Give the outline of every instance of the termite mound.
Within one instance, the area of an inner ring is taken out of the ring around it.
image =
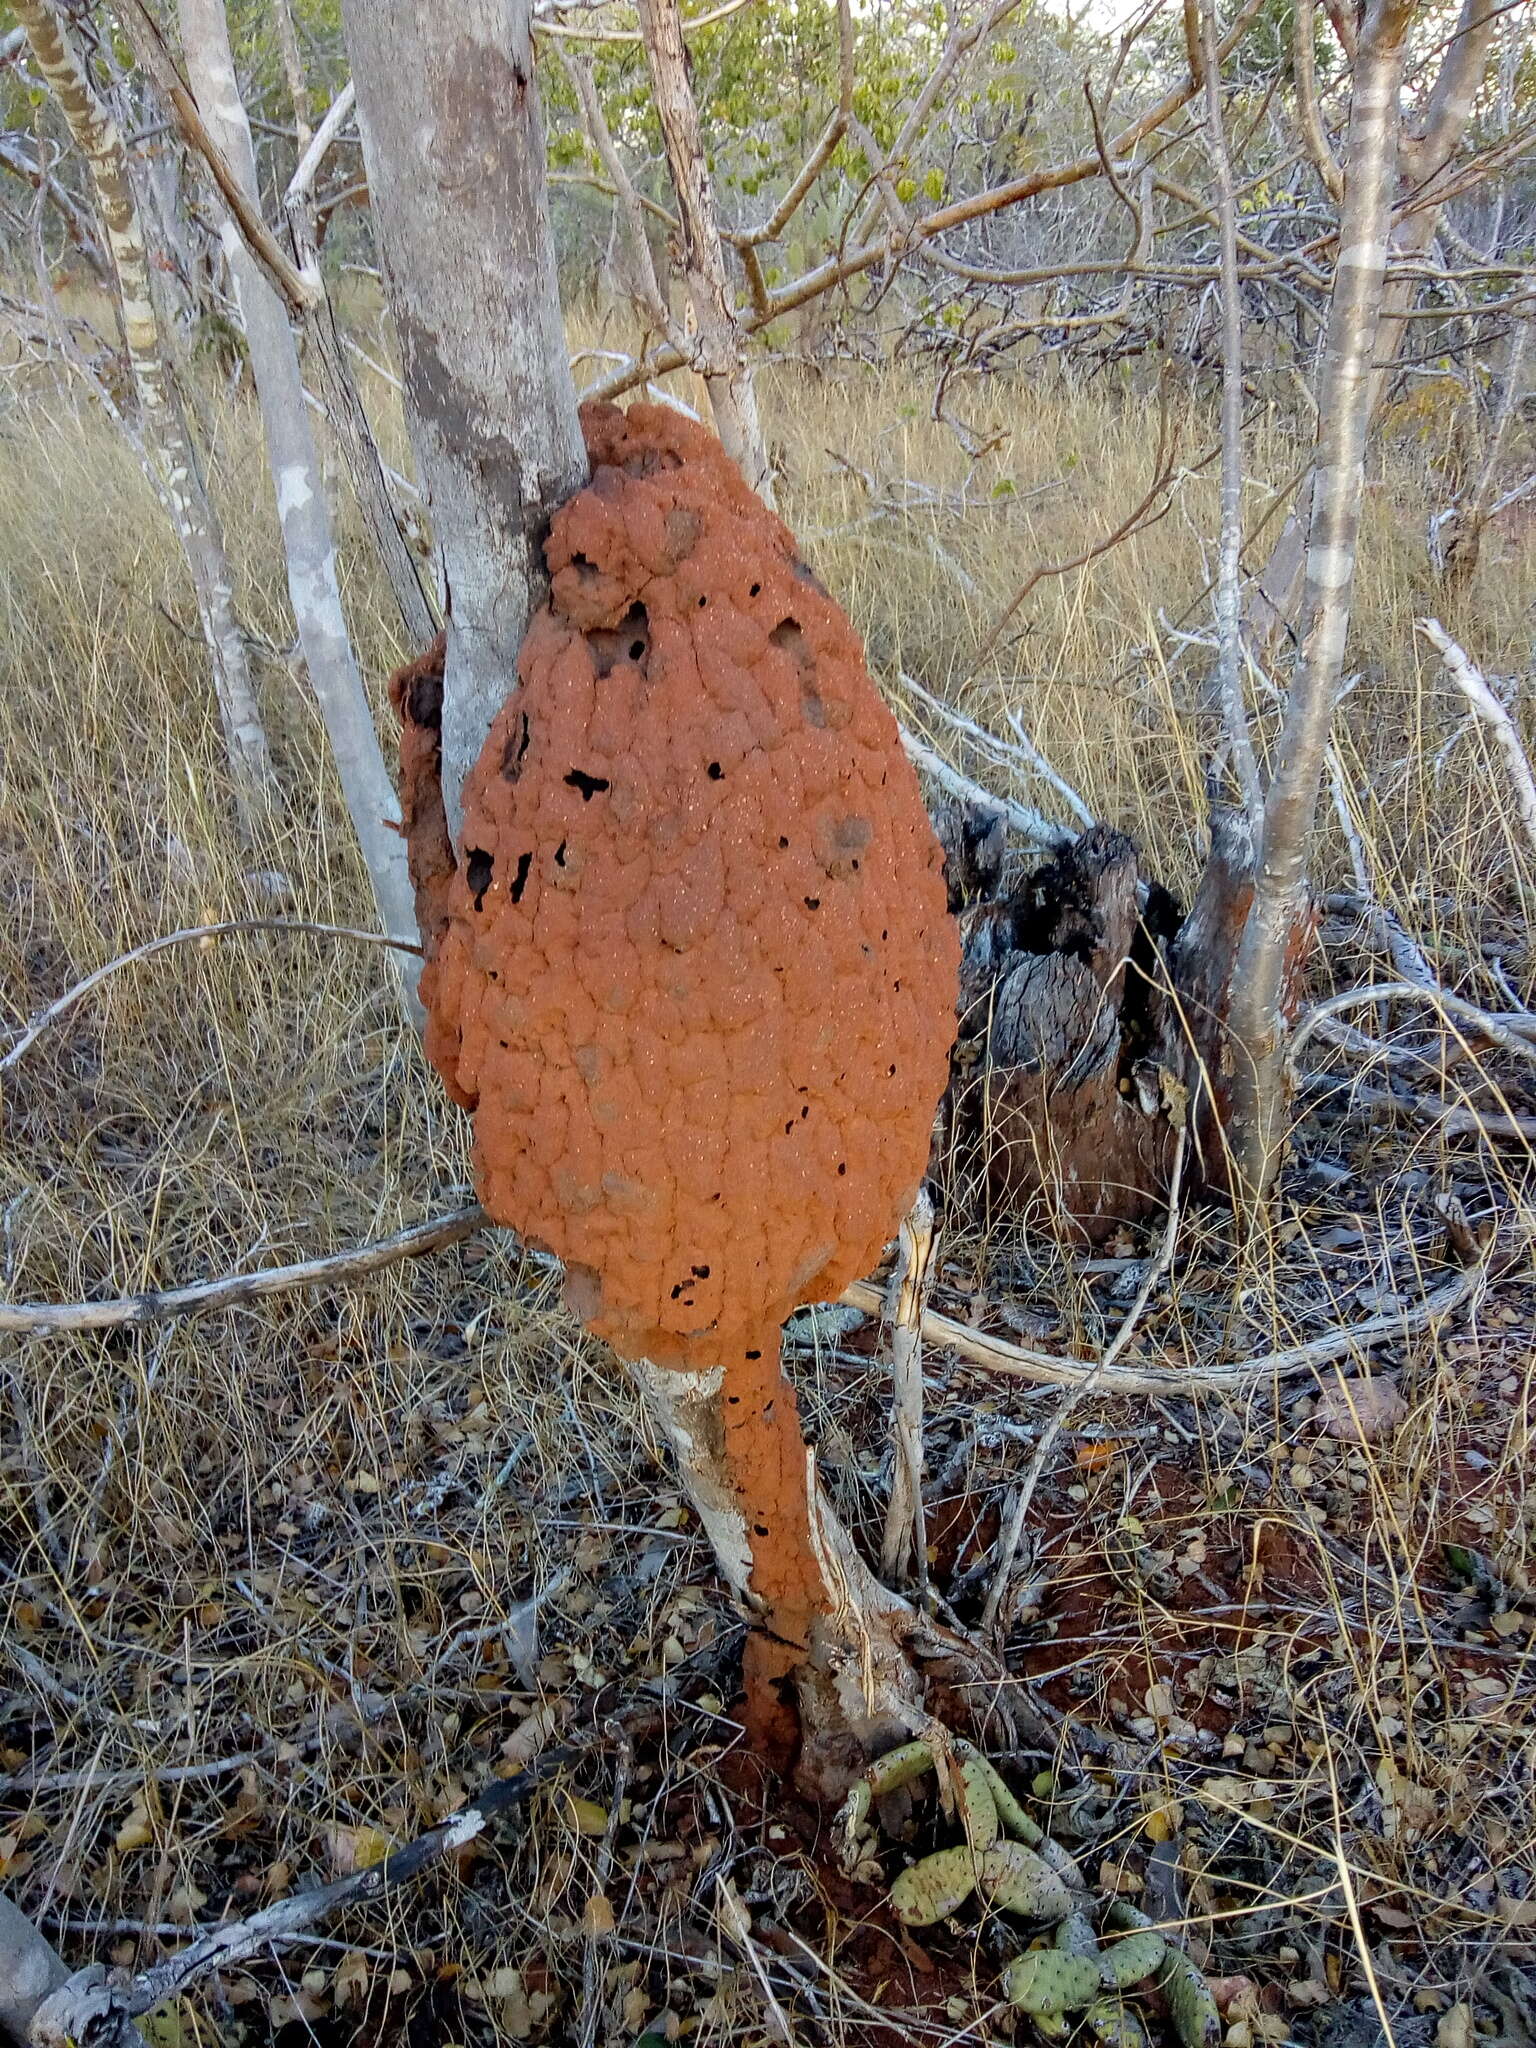
[[[426,949],[427,1051],[457,1101],[473,1110],[476,1180],[487,1211],[564,1261],[569,1297],[587,1325],[628,1356],[699,1367],[777,1347],[776,1328],[798,1303],[829,1298],[876,1263],[927,1166],[933,1112],[947,1082],[959,955],[937,845],[892,718],[872,683],[852,626],[709,434],[666,407],[584,410],[593,480],[556,513],[547,546],[550,598],[529,625],[511,692],[463,789],[463,838],[455,861],[437,786],[442,650],[397,675],[407,827]]]

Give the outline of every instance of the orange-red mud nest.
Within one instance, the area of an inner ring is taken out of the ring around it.
[[[476,1178],[489,1213],[561,1257],[582,1319],[627,1355],[702,1367],[763,1338],[801,1301],[830,1298],[876,1263],[927,1166],[932,1114],[947,1081],[959,955],[936,842],[892,718],[872,684],[853,628],[709,434],[667,408],[585,410],[593,481],[556,514],[547,548],[552,593],[523,640],[518,679],[465,786],[461,857],[455,862],[436,785],[442,653],[398,674],[405,813],[429,963],[423,979],[429,1054],[457,1101],[475,1110]]]

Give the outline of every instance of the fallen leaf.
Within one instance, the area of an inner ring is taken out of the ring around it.
[[[1075,1462],[1078,1469],[1085,1472],[1099,1471],[1111,1464],[1115,1458],[1129,1447],[1123,1442],[1114,1438],[1085,1442],[1078,1445],[1075,1455]]]
[[[567,1793],[562,1796],[562,1813],[568,1824],[581,1836],[600,1838],[606,1834],[609,1820],[608,1810],[595,1801]]]
[[[1360,1443],[1371,1443],[1393,1433],[1408,1416],[1408,1404],[1393,1381],[1384,1377],[1345,1379],[1336,1377],[1320,1396],[1313,1416],[1325,1436]]]
[[[136,1800],[129,1813],[119,1827],[114,1838],[114,1848],[120,1853],[126,1853],[149,1845],[154,1839],[154,1830],[149,1820],[145,1802],[142,1797]]]
[[[366,1989],[369,1978],[369,1959],[360,1951],[349,1951],[343,1956],[334,1973],[331,1987],[334,2006],[339,2012],[355,2001],[360,2001]]]
[[[351,1875],[380,1863],[390,1852],[393,1844],[380,1829],[367,1825],[356,1827],[337,1825],[326,1829],[326,1842],[332,1869],[340,1876]]]
[[[1284,1988],[1286,1999],[1293,2007],[1302,2008],[1320,2006],[1331,2001],[1333,1994],[1326,1983],[1315,1978],[1290,1981]]]
[[[1436,2048],[1472,2048],[1475,2037],[1472,2008],[1464,2001],[1451,2006],[1440,2018],[1436,2027],[1435,2040]]]
[[[614,1911],[611,1901],[605,1894],[600,1892],[590,1895],[586,1903],[583,1919],[584,1932],[590,1937],[597,1938],[609,1935],[615,1931],[616,1923]]]

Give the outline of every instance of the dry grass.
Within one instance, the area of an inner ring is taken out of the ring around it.
[[[147,1959],[172,1927],[249,1905],[420,1830],[541,1729],[629,1716],[637,1757],[607,1887],[621,1938],[603,1957],[594,2039],[628,2042],[668,2011],[698,2044],[763,2039],[760,1984],[714,1906],[725,1873],[767,1927],[817,1928],[811,1960],[785,1936],[757,1959],[808,2039],[891,2039],[864,2006],[930,2006],[903,2037],[952,2041],[990,1999],[996,1964],[975,1952],[975,2002],[952,2010],[965,1951],[945,1951],[941,1996],[866,1924],[806,1919],[810,1867],[794,1841],[774,1840],[726,1764],[736,1627],[613,1363],[563,1316],[547,1274],[475,1242],[361,1285],[101,1340],[0,1342],[0,1880],[79,1954]],[[1012,1639],[1015,1670],[1044,1679],[1023,1771],[1054,1773],[1053,1824],[1130,1887],[1176,1850],[1194,1946],[1263,1991],[1250,2036],[1321,2035],[1375,1986],[1397,2025],[1472,1997],[1480,2019],[1521,2037],[1536,1894],[1529,1529],[1530,1285],[1519,1271],[1457,1329],[1389,1351],[1410,1409],[1401,1429],[1363,1450],[1318,1435],[1312,1386],[1280,1386],[1240,1407],[1124,1403],[1081,1411],[1038,1502],[1043,1559]],[[357,923],[368,904],[311,701],[283,652],[290,634],[250,408],[221,406],[216,477],[289,805],[260,847],[237,848],[193,613],[171,539],[114,432],[67,393],[36,389],[0,417],[0,1033],[104,959],[161,931],[258,908],[254,871],[282,870],[302,916]],[[1040,585],[1000,657],[970,674],[983,630],[1037,560],[1072,555],[1142,494],[1154,433],[1147,394],[996,381],[953,390],[951,408],[996,449],[974,465],[930,412],[927,374],[852,368],[773,375],[787,514],[866,635],[879,674],[908,670],[995,731],[1013,710],[1094,810],[1135,831],[1172,885],[1186,888],[1199,861],[1201,732],[1192,677],[1159,654],[1158,616],[1202,626],[1216,488],[1209,469],[1184,479],[1168,517],[1085,573]],[[10,1298],[80,1299],[296,1257],[379,1234],[463,1196],[465,1135],[394,1013],[380,956],[327,941],[261,936],[163,956],[84,1003],[10,1078],[0,1139],[0,1278]],[[1447,459],[1437,418],[1400,421],[1372,490],[1343,754],[1371,882],[1462,991],[1500,1007],[1531,992],[1527,907],[1536,874],[1481,740],[1410,629],[1433,606],[1421,535]],[[556,1790],[494,1851],[404,1900],[187,2007],[163,2041],[579,2039],[588,1896],[601,1888],[592,1815]],[[1196,1218],[1142,1344],[1195,1361],[1286,1342],[1434,1283],[1448,1257],[1428,1196],[1451,1188],[1477,1219],[1529,1203],[1527,1148],[1447,1140],[1330,1099],[1307,1114],[1290,1210],[1239,1289],[1219,1226]],[[941,1572],[965,1577],[1053,1399],[934,1360],[929,1451]],[[1117,1280],[1014,1232],[948,1246],[939,1300],[1088,1353],[1117,1319]],[[879,1526],[881,1377],[855,1341],[805,1355],[807,1415],[850,1518]],[[1493,549],[1451,626],[1495,675],[1527,659],[1536,559]],[[354,546],[346,592],[368,671],[381,678],[398,654],[375,577]],[[1291,423],[1254,423],[1252,518],[1300,460]],[[1359,932],[1338,928],[1328,959],[1346,982],[1381,968]],[[572,1783],[603,1805],[613,1758],[600,1748]],[[1326,873],[1353,887],[1343,841],[1329,822]],[[1191,409],[1184,459],[1207,453],[1208,417]],[[526,1601],[539,1599],[541,1642],[528,1663]],[[933,739],[994,783],[951,731]]]

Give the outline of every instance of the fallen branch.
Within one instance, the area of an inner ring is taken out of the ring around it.
[[[279,1292],[359,1278],[410,1257],[441,1249],[483,1229],[489,1220],[476,1203],[409,1226],[385,1238],[335,1254],[247,1274],[224,1274],[208,1281],[99,1301],[68,1304],[0,1303],[0,1331],[44,1335],[139,1326],[175,1316],[206,1313]]]
[[[421,946],[362,929],[284,918],[253,918],[232,920],[165,934],[109,961],[71,987],[35,1016],[14,1045],[0,1059],[0,1075],[13,1068],[50,1026],[84,996],[120,970],[177,945],[220,937],[239,932],[268,931],[348,938],[420,956]]]
[[[1435,1324],[1482,1290],[1491,1275],[1487,1263],[1459,1274],[1412,1309],[1386,1312],[1328,1332],[1297,1347],[1218,1366],[1151,1365],[1133,1368],[1036,1351],[972,1328],[929,1308],[922,1311],[921,1336],[934,1350],[948,1350],[990,1370],[1044,1384],[1075,1387],[1091,1379],[1095,1388],[1109,1394],[1224,1395],[1247,1392],[1274,1378],[1290,1377],[1364,1346],[1414,1334]],[[0,1331],[52,1334],[135,1325],[179,1315],[204,1313],[258,1297],[367,1275],[407,1257],[438,1249],[487,1228],[489,1220],[479,1205],[470,1205],[412,1226],[385,1239],[309,1261],[247,1275],[228,1275],[182,1288],[78,1304],[0,1304]],[[878,1284],[859,1280],[845,1289],[840,1301],[877,1317],[885,1311],[886,1291]]]
[[[68,1969],[51,1945],[12,1902],[0,1894],[0,2040],[25,2044],[31,2019],[41,2003],[69,1977]]]
[[[246,1918],[197,1932],[186,1948],[130,1978],[113,1983],[98,1963],[75,1973],[41,2003],[32,2021],[30,2039],[35,2048],[70,2048],[70,2044],[102,2044],[137,2038],[130,2030],[132,2020],[152,2012],[213,1973],[242,1963],[270,1948],[303,1939],[316,1924],[350,1905],[376,1902],[439,1859],[463,1849],[484,1834],[491,1820],[516,1804],[570,1759],[570,1750],[551,1750],[513,1777],[494,1781],[477,1799],[427,1833],[373,1866],[314,1889],[293,1894]]]
[[[1033,808],[999,796],[966,776],[903,725],[899,730],[902,747],[909,760],[951,795],[1001,814],[1008,828],[1031,844],[1052,851],[1059,851],[1074,842],[1077,835],[1067,828],[1055,824]]]
[[[1423,618],[1416,622],[1417,631],[1436,648],[1452,681],[1466,698],[1475,718],[1490,728],[1506,762],[1522,824],[1528,839],[1536,848],[1536,778],[1510,713],[1495,695],[1478,668],[1436,618]]]
[[[1440,1012],[1453,1027],[1462,1022],[1516,1058],[1528,1061],[1536,1057],[1536,1045],[1531,1036],[1536,1020],[1490,1012],[1472,1002],[1437,987],[1426,987],[1416,982],[1402,981],[1367,985],[1337,994],[1313,1005],[1298,1022],[1285,1056],[1289,1080],[1294,1085],[1300,1051],[1324,1023],[1349,1009],[1370,1006],[1389,1000],[1410,1000],[1427,1004]],[[1463,1050],[1470,1054],[1473,1049],[1462,1039]]]
[[[1097,1360],[1078,1361],[1031,1350],[976,1330],[932,1310],[923,1313],[923,1336],[935,1350],[949,1350],[987,1369],[1042,1384],[1077,1387],[1091,1380],[1096,1390],[1108,1394],[1202,1397],[1244,1395],[1278,1379],[1290,1378],[1374,1344],[1415,1335],[1439,1323],[1458,1308],[1482,1294],[1496,1272],[1490,1260],[1462,1272],[1410,1309],[1395,1309],[1324,1332],[1305,1343],[1250,1359],[1212,1366],[1104,1366]],[[883,1303],[882,1289],[868,1282],[853,1283],[841,1299],[874,1315]]]

